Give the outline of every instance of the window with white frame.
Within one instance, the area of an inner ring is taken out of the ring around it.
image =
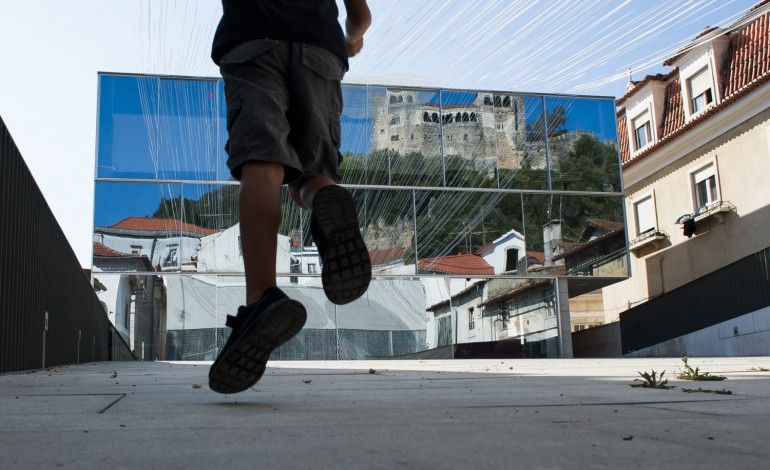
[[[468,309],[468,329],[471,330],[475,328],[475,323],[474,310],[473,306]]]
[[[651,130],[650,115],[649,111],[646,111],[641,114],[632,120],[632,125],[634,132],[634,136],[635,150],[639,150],[649,144],[652,139]]]
[[[308,263],[308,273],[315,274],[318,272],[317,269],[317,265],[314,263]]]
[[[634,203],[634,211],[636,222],[637,236],[656,229],[656,221],[654,200],[651,194]]]
[[[712,163],[692,173],[693,195],[696,209],[710,204],[719,200],[716,170],[716,166]]]
[[[704,109],[713,102],[713,98],[711,77],[707,66],[696,73],[687,80],[687,83],[691,107],[691,113],[694,114]]]

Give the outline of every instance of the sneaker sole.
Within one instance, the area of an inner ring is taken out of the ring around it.
[[[361,297],[367,291],[371,278],[371,261],[358,225],[358,218],[355,206],[351,196],[343,187],[329,186],[318,192],[313,203],[313,216],[326,241],[322,270],[322,281],[325,294],[330,301],[338,305],[347,304]]]
[[[292,338],[301,330],[308,318],[303,304],[291,299],[282,299],[269,307],[262,315],[261,321],[245,325],[243,330],[239,332],[239,338],[222,351],[210,370],[209,377],[209,386],[213,391],[224,394],[238,393],[251,387],[261,378],[265,371],[267,362],[272,351]]]

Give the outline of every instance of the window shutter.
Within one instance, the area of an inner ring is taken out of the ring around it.
[[[693,183],[697,184],[715,175],[715,169],[713,164],[704,168],[693,173]]]
[[[691,99],[696,97],[712,87],[711,78],[708,72],[707,66],[692,76],[688,81],[690,89]]]
[[[652,196],[648,196],[635,204],[638,235],[652,229],[655,229],[655,208],[654,208]]]

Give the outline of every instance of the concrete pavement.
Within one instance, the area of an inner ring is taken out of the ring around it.
[[[680,359],[641,358],[629,359],[400,361],[337,362],[270,362],[266,376],[252,389],[236,395],[218,395],[207,388],[208,363],[110,362],[59,367],[48,370],[0,376],[0,465],[4,468],[389,468],[652,468],[766,468],[770,459],[770,382],[770,357],[690,358],[690,365],[728,378],[722,382],[694,382],[675,379],[683,364]],[[665,371],[672,389],[630,388],[640,372]],[[682,389],[728,391],[732,394],[686,392]]]

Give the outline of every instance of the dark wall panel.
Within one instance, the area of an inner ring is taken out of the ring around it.
[[[770,249],[766,249],[731,264],[627,311],[620,314],[620,323],[622,342],[622,350],[624,354],[642,349],[752,312],[770,305]]]
[[[126,344],[114,331],[75,255],[32,176],[2,119],[0,119],[0,373],[33,369],[88,361],[123,360],[134,358]],[[48,319],[46,332],[46,311]]]

